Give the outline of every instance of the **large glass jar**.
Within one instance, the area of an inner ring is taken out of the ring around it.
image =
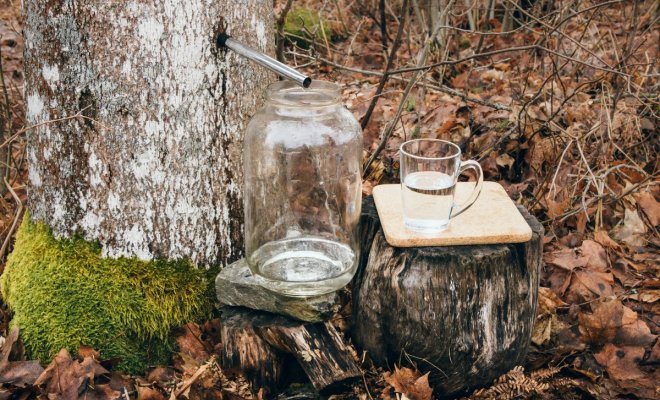
[[[269,86],[265,105],[248,123],[245,139],[244,170],[245,241],[247,261],[253,274],[259,277],[264,288],[289,296],[312,296],[332,292],[346,285],[355,273],[359,250],[357,230],[361,208],[361,175],[362,131],[356,119],[341,103],[341,93],[338,85],[316,80],[307,90],[287,81],[280,81]]]

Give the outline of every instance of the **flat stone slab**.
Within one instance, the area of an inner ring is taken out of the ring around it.
[[[466,211],[452,219],[447,229],[439,233],[428,234],[415,232],[406,227],[403,220],[402,199],[401,188],[399,184],[378,185],[373,189],[373,196],[386,240],[393,247],[411,247],[521,243],[529,241],[532,237],[532,230],[519,211],[516,205],[509,197],[504,189],[499,183],[485,181],[477,201]],[[474,182],[460,182],[456,184],[455,195],[455,201],[460,203],[467,199],[474,187]],[[425,207],[422,203],[418,207]]]
[[[217,276],[215,284],[218,301],[223,305],[240,306],[287,316],[304,321],[315,322],[326,320],[332,316],[339,308],[339,300],[336,293],[306,298],[288,297],[279,295],[263,288],[259,283],[259,278],[252,275],[245,259],[241,259],[224,268]]]

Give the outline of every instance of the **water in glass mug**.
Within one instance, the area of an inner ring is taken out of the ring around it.
[[[405,208],[404,224],[415,231],[426,232],[437,232],[447,228],[452,210],[455,185],[455,178],[442,172],[430,171],[422,171],[408,174],[405,178],[403,184],[403,204]]]

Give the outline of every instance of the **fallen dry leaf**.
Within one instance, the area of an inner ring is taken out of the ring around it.
[[[590,343],[600,344],[612,341],[615,337],[619,328],[622,326],[623,306],[619,300],[615,299],[608,299],[610,300],[600,301],[592,304],[592,314],[582,313],[578,314],[579,326],[579,330],[585,339]]]
[[[648,362],[651,363],[660,363],[660,340],[656,341],[655,345],[653,347],[649,356]]]
[[[596,359],[606,370],[609,377],[617,382],[620,386],[628,391],[628,392],[644,398],[656,398],[657,390],[656,386],[660,379],[659,370],[650,375],[648,375],[639,368],[639,363],[643,358],[645,352],[644,348],[631,346],[625,347],[618,347],[612,344],[606,344],[601,352],[595,354]]]
[[[509,155],[505,153],[504,153],[496,157],[496,163],[498,166],[511,168],[514,164],[515,163],[515,159]]]
[[[587,264],[588,258],[583,256],[578,256],[574,249],[566,248],[560,250],[544,254],[544,261],[548,264],[570,271],[574,270],[576,268],[583,267]]]
[[[580,248],[581,255],[586,258],[586,267],[592,270],[602,272],[606,272],[609,268],[609,263],[607,253],[605,249],[598,242],[591,240],[584,240]]]
[[[624,305],[617,299],[607,299],[592,304],[592,314],[582,313],[578,314],[579,326],[579,331],[588,342],[594,344],[614,343],[623,346],[650,346],[655,340],[657,336],[652,334],[647,324],[643,321],[639,319],[637,313]]]
[[[138,394],[138,398],[141,400],[165,400],[165,396],[162,393],[155,389],[147,387],[139,387],[137,388]]]
[[[562,307],[567,306],[567,304],[559,298],[559,296],[549,288],[543,287],[539,287],[538,307],[538,314],[542,315],[543,314],[555,313],[557,307]]]
[[[637,211],[625,208],[623,224],[622,224],[613,229],[612,233],[614,239],[618,240],[632,246],[644,246],[648,240],[645,237],[647,230],[646,226],[640,217]]]
[[[162,387],[166,387],[168,383],[173,382],[176,378],[176,371],[172,368],[159,366],[151,370],[146,376],[147,381],[151,383],[156,383]]]
[[[202,339],[203,334],[198,324],[190,322],[175,331],[176,342],[179,348],[179,352],[191,357],[199,363],[203,363],[210,358],[213,347]]]
[[[638,204],[653,226],[657,226],[660,225],[660,202],[657,201],[651,192],[641,192],[637,197],[637,202]]]
[[[83,358],[88,357],[90,357],[99,360],[100,358],[100,353],[92,348],[88,346],[84,345],[80,345],[78,352],[78,355]]]
[[[551,341],[555,337],[566,329],[568,326],[558,318],[555,313],[549,314],[539,315],[533,328],[531,341],[537,346],[541,346]]]
[[[660,290],[644,290],[637,293],[631,294],[624,297],[626,299],[632,300],[645,303],[654,303],[660,300]]]
[[[75,399],[84,395],[94,396],[89,392],[94,391],[93,386],[95,377],[108,373],[109,371],[102,367],[99,362],[91,357],[85,357],[81,362],[77,360],[72,359],[69,353],[66,349],[62,349],[55,357],[51,363],[36,381],[34,385],[41,388],[44,392],[49,394],[49,398]],[[120,394],[117,392],[114,397],[116,397]]]
[[[490,82],[499,80],[503,80],[504,74],[501,70],[494,69],[490,69],[485,71],[480,75],[480,79],[483,81]]]
[[[650,328],[644,321],[639,319],[637,313],[631,309],[623,305],[623,312],[621,326],[614,340],[614,343],[621,345],[649,346],[656,340],[657,335],[652,334]]]
[[[594,240],[602,245],[602,246],[616,250],[621,249],[618,243],[612,239],[606,231],[602,229],[600,229],[594,232]]]
[[[395,366],[395,370],[393,373],[385,372],[383,376],[388,385],[392,387],[394,391],[403,395],[412,400],[431,400],[433,395],[432,389],[430,388],[428,380],[428,373],[420,377],[420,373],[409,368],[399,368]]]
[[[566,303],[580,303],[610,296],[614,294],[612,287],[614,283],[614,276],[610,273],[595,272],[588,270],[580,270],[574,272],[568,289],[565,298]]]
[[[19,328],[13,328],[5,339],[0,350],[0,384],[6,384],[17,387],[25,387],[33,384],[44,370],[41,366],[38,361],[24,361],[18,360],[14,361],[10,361],[10,356],[14,347],[22,345],[18,342],[19,336]]]

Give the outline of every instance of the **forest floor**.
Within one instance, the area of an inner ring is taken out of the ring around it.
[[[288,62],[308,71],[313,77],[343,84],[345,105],[362,121],[368,120],[364,130],[365,196],[378,184],[398,181],[398,145],[409,138],[441,138],[460,144],[466,156],[480,161],[486,179],[500,182],[515,201],[527,207],[544,225],[546,232],[538,315],[526,363],[484,389],[471,394],[471,398],[660,398],[660,301],[658,152],[660,7],[658,1],[521,2],[558,5],[554,8],[516,8],[517,2],[483,1],[479,5],[495,4],[492,15],[482,7],[466,8],[461,1],[441,17],[441,28],[430,30],[424,1],[390,0],[381,14],[378,1],[300,0],[289,10],[285,31],[289,36],[281,54]],[[9,332],[10,313],[1,308],[0,372],[12,371],[19,383],[39,378],[39,386],[3,385],[0,398],[25,398],[68,393],[90,398],[164,399],[175,393],[197,398],[261,399],[259,388],[249,388],[239,371],[221,371],[215,363],[218,321],[186,325],[176,335],[180,348],[171,365],[154,368],[138,378],[119,374],[92,349],[83,348],[75,358],[64,352],[44,371],[36,362],[21,360],[24,353],[15,335]],[[0,44],[3,72],[1,158],[10,150],[7,180],[0,202],[0,256],[3,260],[11,249],[11,238],[26,203],[25,141],[22,116],[22,44],[18,1],[0,0]],[[364,363],[364,380],[347,393],[338,393],[335,398],[431,399],[424,377],[409,363],[392,372],[379,369]],[[282,14],[286,1],[279,0],[275,11]],[[345,321],[338,327],[345,332],[351,328]],[[405,3],[411,12],[400,11]]]

